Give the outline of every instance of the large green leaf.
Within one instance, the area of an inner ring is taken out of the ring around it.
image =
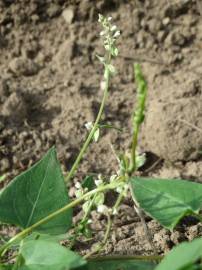
[[[119,259],[113,260],[113,259],[111,260],[89,261],[86,267],[82,268],[82,269],[93,270],[97,269],[102,270],[125,270],[152,270],[155,268],[156,264],[151,262],[142,261],[130,260],[132,259],[124,260]]]
[[[39,240],[34,240],[26,241],[22,246],[20,250],[20,254],[21,254],[24,260],[24,265],[17,270],[67,270],[74,269],[83,265],[86,263],[84,259],[75,253],[71,251],[57,243],[47,240],[43,240],[37,239]]]
[[[17,225],[23,228],[26,228],[30,226],[46,216],[67,204],[69,201],[59,163],[56,157],[56,153],[54,148],[51,148],[48,152],[42,159],[29,169],[18,176],[6,187],[0,192],[0,221]],[[72,220],[72,211],[68,209],[68,211],[58,216],[37,228],[35,230],[40,232],[52,234],[62,234],[70,228]]]
[[[191,242],[183,243],[174,248],[173,249],[161,262],[155,269],[156,270],[179,270],[192,269],[197,269],[197,266],[194,268],[193,264],[199,259],[202,258],[202,238],[198,238],[200,239],[196,239]]]
[[[139,204],[142,209],[146,212],[152,217],[158,220],[160,224],[169,229],[173,229],[179,221],[183,216],[195,213],[197,214],[202,207],[202,184],[190,182],[191,181],[178,180],[156,179],[135,178],[131,180],[132,192]]]

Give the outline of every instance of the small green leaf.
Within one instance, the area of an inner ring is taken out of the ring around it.
[[[135,158],[136,163],[136,167],[137,169],[141,167],[145,164],[146,160],[145,154],[141,154],[141,155],[138,153],[136,153],[136,160]]]
[[[94,203],[96,206],[102,205],[104,202],[105,198],[104,193],[100,192],[102,193],[98,193],[95,198]]]
[[[57,243],[47,240],[43,240],[37,239],[39,240],[32,240],[24,242],[20,250],[20,254],[24,257],[24,265],[18,268],[20,270],[67,270],[74,269],[83,265],[86,263],[84,259],[75,253],[69,250]]]
[[[48,152],[42,159],[29,169],[18,176],[6,187],[0,192],[0,221],[17,225],[23,228],[27,228],[33,224],[67,204],[69,200],[59,163],[56,157],[56,152],[54,148],[51,148]],[[39,232],[51,234],[61,234],[66,232],[71,227],[72,217],[72,210],[67,210],[66,212],[58,216],[37,228],[35,230]]]
[[[184,215],[197,214],[202,207],[202,184],[192,182],[183,180],[154,179],[136,178],[130,180],[132,187],[132,191],[141,208],[152,217],[156,219],[162,225],[167,228],[172,230]]]
[[[5,174],[1,176],[0,177],[0,182],[3,182],[6,178],[6,174]]]
[[[97,142],[99,138],[100,132],[99,128],[97,128],[93,136],[94,141]]]
[[[81,185],[83,189],[87,188],[89,192],[90,191],[95,187],[95,185],[94,181],[93,176],[86,176],[82,182]]]
[[[111,50],[112,55],[116,57],[117,55],[118,57],[118,52],[119,54],[118,48],[114,47],[112,51]]]
[[[82,208],[85,214],[86,213],[87,213],[91,204],[91,201],[85,201],[87,202],[83,203]]]
[[[102,128],[114,129],[120,132],[124,132],[123,131],[122,129],[117,127],[110,124],[99,124],[99,127]]]
[[[116,71],[115,67],[111,64],[109,64],[108,67],[109,70],[112,75],[113,75],[117,72]]]
[[[196,239],[191,242],[183,243],[174,248],[173,249],[172,251],[168,253],[168,254],[155,269],[156,270],[181,270],[196,269],[198,268],[194,268],[193,264],[199,259],[202,258],[202,238],[198,238],[200,239]]]
[[[102,270],[143,270],[153,270],[156,265],[155,263],[143,261],[129,260],[131,259],[125,260],[117,259],[115,260],[111,259],[113,260],[108,260],[104,261],[100,260],[89,261],[86,268],[84,267],[83,269],[93,270],[97,269]]]

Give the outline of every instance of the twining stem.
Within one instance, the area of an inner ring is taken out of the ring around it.
[[[104,237],[102,241],[99,245],[97,245],[95,249],[94,249],[83,257],[86,259],[90,257],[94,254],[98,252],[103,249],[107,242],[111,229],[112,225],[112,221],[111,216],[109,213],[107,216],[107,226]],[[124,192],[120,193],[112,209],[112,214],[113,212],[113,211],[117,209],[121,202],[123,198],[123,193]]]
[[[103,239],[101,243],[96,246],[96,248],[95,248],[90,252],[84,256],[84,259],[86,259],[90,257],[94,254],[98,252],[103,249],[107,241],[111,230],[112,222],[110,214],[108,214],[107,217],[108,221],[107,222],[107,228]]]
[[[136,153],[138,141],[138,136],[140,127],[144,120],[145,110],[145,104],[147,93],[147,84],[142,73],[141,68],[139,64],[134,64],[134,72],[135,78],[137,82],[137,104],[133,117],[133,134],[132,141],[131,156],[131,160],[129,170],[129,175],[133,174],[136,170],[137,169],[136,158]]]
[[[136,169],[137,165],[136,167],[136,150],[138,142],[139,127],[140,126],[136,125],[133,132],[132,142],[131,157],[131,165],[132,163],[129,173],[131,174],[136,171],[137,167]]]
[[[61,208],[51,214],[40,220],[34,224],[22,231],[12,238],[5,244],[0,248],[0,257],[1,257],[3,252],[10,247],[19,240],[23,239],[25,237],[36,228],[45,223],[49,221],[55,217],[61,214],[71,208],[81,203],[82,201],[96,193],[104,191],[111,189],[113,189],[121,185],[123,185],[123,182],[120,182],[116,181],[118,182],[113,182],[104,186],[99,187],[91,191],[90,191],[79,198],[73,201]]]
[[[109,84],[110,76],[110,72],[108,67],[106,64],[105,69],[105,86],[104,93],[100,107],[98,114],[91,130],[78,155],[71,169],[65,178],[65,181],[67,182],[71,181],[70,180],[73,176],[84,154],[90,143],[97,128],[103,112],[107,97],[108,93]]]

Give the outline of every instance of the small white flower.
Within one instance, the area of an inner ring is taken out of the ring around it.
[[[98,22],[102,22],[103,19],[103,15],[99,14],[98,15]]]
[[[105,31],[101,31],[100,34],[100,36],[104,36],[105,35]]]
[[[111,64],[109,64],[108,67],[109,70],[112,75],[113,75],[117,72],[116,71],[115,67]]]
[[[110,49],[110,46],[108,44],[104,46],[107,51],[111,50]]]
[[[84,189],[84,192],[88,192],[88,188],[86,186]]]
[[[92,223],[92,219],[88,219],[87,224],[91,224]]]
[[[116,173],[114,176],[113,174],[110,178],[110,182],[113,182],[117,177]]]
[[[99,205],[97,209],[98,212],[103,214],[107,214],[109,209],[108,208],[106,205]]]
[[[107,20],[110,22],[112,19],[111,15],[110,18],[109,16]]]
[[[79,189],[81,188],[81,184],[78,182],[76,182],[75,186],[78,190]]]
[[[114,24],[111,28],[111,31],[116,31],[117,30],[117,26],[115,25]]]
[[[85,125],[85,126],[87,130],[91,130],[93,126],[93,123],[91,122],[87,122]]]
[[[112,213],[113,215],[117,215],[118,213],[118,212],[117,208],[115,208]]]
[[[100,84],[101,91],[102,89],[104,91],[106,86],[106,82],[105,81],[101,81]]]
[[[80,198],[83,194],[83,191],[81,190],[76,190],[75,193],[76,198]]]
[[[96,180],[95,181],[95,185],[97,186],[101,186],[99,185],[103,184],[103,181],[100,179]]]
[[[123,189],[123,187],[117,187],[116,190],[117,193],[122,193]]]
[[[120,31],[116,31],[114,35],[112,36],[115,38],[119,37],[120,35]]]

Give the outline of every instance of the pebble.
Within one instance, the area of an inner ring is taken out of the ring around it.
[[[62,14],[63,17],[67,24],[71,24],[73,20],[74,16],[74,12],[73,9],[69,8],[68,8],[64,10]]]
[[[8,159],[6,158],[2,158],[0,162],[0,171],[3,172],[9,169],[10,168],[10,164]]]
[[[31,76],[36,75],[39,71],[39,67],[35,62],[30,59],[28,59],[23,57],[20,57],[12,59],[10,63],[9,64],[9,70],[17,76],[23,75],[26,76]]]
[[[165,17],[162,22],[163,25],[166,26],[170,23],[170,18],[169,17]]]
[[[61,13],[61,6],[56,4],[51,4],[49,8],[47,9],[47,13],[50,18],[53,18],[57,16]]]
[[[161,21],[155,18],[154,18],[150,20],[149,19],[148,25],[149,31],[153,34],[155,34],[160,30],[161,26]]]

